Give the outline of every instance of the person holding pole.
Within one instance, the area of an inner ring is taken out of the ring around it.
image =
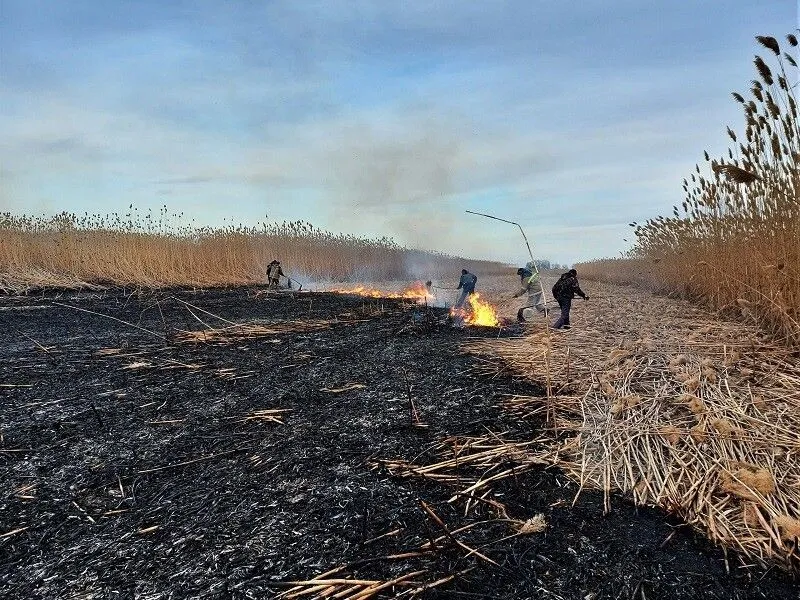
[[[533,262],[528,262],[524,268],[518,268],[517,273],[520,277],[522,288],[512,296],[517,298],[527,294],[528,298],[527,305],[520,308],[517,314],[517,318],[519,322],[525,322],[524,310],[534,308],[540,313],[546,313],[546,304],[543,297],[543,290],[540,281],[540,276]]]
[[[476,215],[517,226],[525,242],[531,261],[529,264],[533,267],[529,270],[533,273],[538,274],[530,244],[523,228],[518,222],[512,221],[487,214],[468,210],[464,212]],[[544,289],[540,277],[539,279],[539,285],[542,296],[544,296]],[[547,318],[547,311],[546,308],[542,313],[545,318]],[[518,312],[518,319],[520,315]]]

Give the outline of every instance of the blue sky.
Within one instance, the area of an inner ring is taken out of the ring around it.
[[[527,230],[537,255],[561,262],[616,255],[632,237],[627,223],[666,213],[683,199],[681,183],[706,151],[719,155],[727,150],[726,125],[739,129],[742,117],[729,92],[746,90],[754,74],[755,34],[783,36],[797,28],[797,0],[620,0],[468,2],[458,1],[178,1],[0,0],[0,210],[19,212],[114,212],[134,204],[141,210],[164,206],[204,224],[305,219],[322,228],[368,236],[391,236],[404,244],[458,254],[517,262],[525,257],[524,244],[511,227],[465,214],[466,208],[520,221]]]

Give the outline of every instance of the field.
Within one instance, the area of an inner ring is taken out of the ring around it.
[[[798,585],[785,568],[787,556],[737,547],[730,539],[706,538],[704,526],[660,500],[619,486],[597,486],[591,469],[574,468],[581,453],[574,410],[577,397],[592,399],[592,370],[628,337],[641,336],[642,319],[658,330],[687,312],[686,327],[701,329],[710,318],[680,302],[586,284],[592,300],[575,305],[572,331],[548,335],[537,322],[525,328],[506,320],[504,328],[452,328],[445,308],[330,293],[266,293],[258,287],[208,291],[58,292],[0,298],[2,422],[0,432],[0,594],[9,598],[265,598],[269,597],[574,598],[795,598]],[[516,284],[515,278],[486,281],[488,297],[502,306],[501,316],[515,315],[517,304],[499,302]],[[790,498],[796,439],[787,450],[780,498]],[[784,355],[771,376],[792,386],[791,356]],[[784,416],[799,400],[795,389],[771,408]],[[709,490],[728,510],[742,500],[725,490]],[[677,458],[698,451],[685,436],[673,443]],[[663,346],[638,353],[646,363],[676,343],[667,335]],[[721,328],[704,332],[700,345],[716,343]],[[629,406],[633,428],[647,411]],[[597,464],[621,465],[613,455],[599,458]]]
[[[626,257],[577,265],[588,301],[575,300],[570,330],[551,330],[546,319],[516,323],[518,278],[507,265],[411,250],[386,238],[364,239],[321,231],[304,222],[203,228],[168,213],[30,216],[0,215],[0,593],[9,598],[426,598],[798,598],[800,567],[800,205],[797,198],[800,131],[790,68],[797,65],[772,37],[758,37],[771,60],[756,57],[750,98],[734,93],[745,114],[745,132],[727,131],[734,146],[683,181],[686,198],[669,216],[632,224],[637,241]],[[477,272],[489,327],[448,311],[461,267]],[[265,290],[264,267],[273,257],[282,260],[293,289]],[[547,291],[557,274],[545,273]]]

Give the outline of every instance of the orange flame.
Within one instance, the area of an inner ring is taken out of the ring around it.
[[[329,291],[340,294],[345,294],[362,296],[374,298],[405,299],[414,300],[420,303],[435,300],[435,296],[429,292],[426,286],[421,282],[416,282],[399,292],[394,292],[361,286],[347,289],[334,289]]]
[[[469,308],[451,308],[450,312],[451,316],[461,318],[465,324],[474,325],[496,327],[500,325],[500,320],[493,306],[480,298],[480,294],[474,293],[467,297]]]

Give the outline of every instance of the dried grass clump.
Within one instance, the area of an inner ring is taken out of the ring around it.
[[[547,522],[544,514],[538,514],[533,517],[524,521],[516,521],[514,525],[517,532],[522,535],[526,535],[544,532],[547,528]]]
[[[697,415],[703,414],[707,412],[706,407],[702,400],[696,396],[690,395],[688,397],[690,398],[687,403],[689,410],[693,413]]]
[[[800,539],[800,519],[792,517],[788,515],[778,515],[773,520],[779,529],[781,540],[791,543]]]
[[[683,383],[688,392],[692,393],[697,391],[700,387],[701,383],[701,380],[699,376],[695,375],[696,376],[691,376],[684,380]]]
[[[724,436],[730,436],[739,433],[739,429],[735,426],[728,419],[722,418],[712,419],[711,424],[716,431]]]
[[[625,403],[626,407],[631,408],[636,406],[642,402],[642,397],[636,394],[632,394],[624,397],[622,399]]]
[[[605,395],[609,397],[613,397],[616,393],[616,389],[607,381],[602,381],[600,384],[600,388]]]
[[[739,352],[735,351],[726,354],[724,360],[724,365],[727,367],[735,365],[739,361],[741,357]]]
[[[613,350],[610,354],[607,362],[610,366],[617,365],[622,363],[627,359],[632,356],[632,352],[625,348]]]
[[[610,407],[610,412],[612,416],[616,416],[622,413],[626,408],[625,403],[619,399],[613,402]]]
[[[632,394],[634,395],[629,395],[618,398],[613,402],[610,408],[611,415],[617,415],[628,409],[635,407],[641,403],[643,399],[640,395]]]
[[[181,343],[206,343],[225,344],[244,339],[273,336],[281,334],[314,331],[329,328],[332,323],[328,321],[283,321],[265,325],[247,323],[237,324],[222,328],[210,328],[202,330],[178,332],[175,337],[175,341]]]
[[[680,430],[676,427],[672,426],[668,426],[661,429],[660,432],[661,436],[665,439],[672,445],[676,444],[681,438],[681,434]]]
[[[708,435],[704,426],[699,423],[690,429],[690,435],[694,441],[698,443],[698,444],[703,443],[708,439]]]
[[[705,367],[701,371],[701,379],[709,383],[716,383],[718,379],[716,371],[712,368]]]
[[[742,499],[758,502],[761,498],[774,493],[776,489],[774,478],[768,470],[753,465],[741,464],[732,467],[732,472],[724,471],[720,473],[719,482],[720,489],[724,492]]]

